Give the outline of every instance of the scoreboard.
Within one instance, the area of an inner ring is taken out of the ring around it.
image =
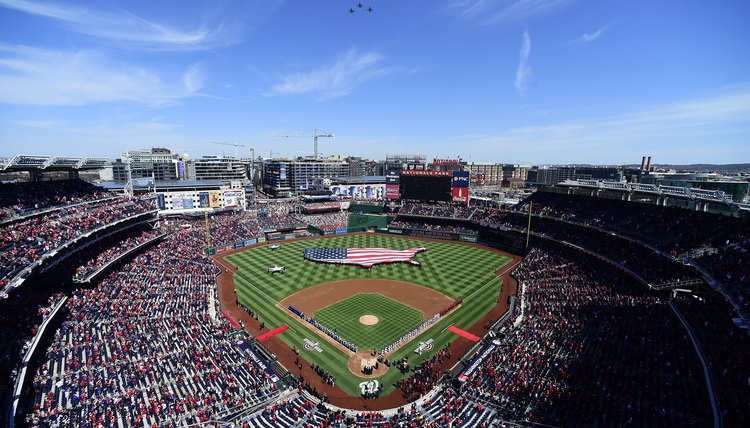
[[[399,191],[401,199],[406,199],[428,201],[436,201],[468,203],[469,191],[469,171],[444,171],[422,170],[404,170],[400,172],[399,185]]]

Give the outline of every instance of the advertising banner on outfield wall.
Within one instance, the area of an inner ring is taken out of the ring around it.
[[[390,228],[388,230],[388,234],[396,234],[406,236],[410,236],[422,238],[436,239],[467,242],[477,242],[477,237],[473,235],[459,234],[455,233],[440,231],[416,229]]]

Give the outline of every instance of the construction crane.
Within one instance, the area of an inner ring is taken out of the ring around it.
[[[233,143],[213,142],[212,143],[214,144],[230,146],[234,146],[235,148],[235,158],[238,158],[238,147],[245,147],[245,145],[241,144]]]
[[[293,135],[284,135],[284,137],[291,138],[308,138],[313,137],[314,141],[314,155],[315,159],[319,159],[318,144],[318,137],[332,138],[336,138],[334,134],[319,134],[317,128],[316,128],[313,135],[301,135],[297,134]]]

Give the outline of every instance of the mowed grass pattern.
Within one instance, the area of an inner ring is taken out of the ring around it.
[[[494,272],[510,262],[510,258],[484,248],[437,241],[424,241],[377,234],[358,234],[323,238],[279,242],[282,248],[272,251],[263,244],[229,256],[227,260],[240,268],[234,277],[238,299],[256,312],[270,329],[285,324],[291,329],[277,336],[291,347],[302,348],[301,354],[309,363],[320,365],[337,377],[336,385],[355,397],[360,393],[359,384],[363,379],[350,374],[347,368],[348,355],[313,333],[296,319],[276,306],[277,301],[304,288],[335,280],[362,278],[382,278],[411,282],[432,288],[455,299],[465,298],[462,307],[443,319],[391,356],[392,360],[408,355],[412,366],[432,356],[437,351],[458,337],[445,329],[452,324],[465,329],[473,325],[496,304],[501,282]],[[421,246],[427,247],[427,251],[418,254],[415,259],[422,263],[421,267],[401,263],[374,266],[370,270],[355,266],[326,264],[303,260],[303,249],[311,247],[380,247],[402,249]],[[384,394],[392,392],[395,382],[408,376],[392,369],[378,379],[384,386]],[[425,341],[432,338],[436,350],[418,355],[413,352],[420,340]],[[304,337],[319,341],[322,353],[303,349]],[[266,268],[278,264],[286,267],[286,273],[269,275]]]
[[[315,319],[330,328],[336,328],[338,334],[358,346],[360,350],[380,349],[391,344],[408,332],[425,321],[422,312],[379,294],[361,293],[317,311],[314,315]],[[373,325],[363,325],[358,319],[363,315],[373,315],[379,318],[378,323]]]

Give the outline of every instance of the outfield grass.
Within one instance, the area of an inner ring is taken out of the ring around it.
[[[358,346],[359,350],[380,349],[391,344],[408,332],[424,322],[423,313],[409,306],[400,303],[380,294],[361,293],[316,311],[313,318],[330,328],[336,328],[338,334],[342,337]],[[373,315],[379,318],[379,323],[372,325],[364,325],[358,321],[361,315]]]
[[[331,281],[361,278],[380,278],[411,282],[434,289],[455,299],[465,298],[461,308],[441,320],[409,344],[392,354],[391,360],[408,355],[412,365],[417,364],[456,338],[454,334],[445,330],[451,323],[460,328],[469,328],[495,305],[501,285],[495,271],[509,262],[510,258],[484,248],[445,242],[416,240],[376,234],[357,234],[315,239],[280,242],[281,248],[273,251],[262,245],[228,256],[227,260],[239,267],[234,279],[239,300],[253,309],[270,329],[286,323],[291,329],[277,336],[287,344],[302,349],[302,356],[311,363],[324,367],[337,378],[336,384],[349,394],[356,396],[360,393],[358,385],[362,379],[349,373],[347,367],[348,356],[326,341],[322,340],[291,316],[276,306],[278,301],[304,288]],[[303,249],[311,247],[381,247],[401,249],[425,246],[427,250],[414,257],[423,265],[419,267],[404,263],[377,265],[368,270],[355,266],[320,263],[304,260]],[[384,386],[384,395],[393,390],[393,383],[404,376],[396,370],[390,370],[378,379]],[[418,355],[413,352],[420,342],[431,338],[434,342],[435,351]],[[303,348],[305,337],[317,341],[324,352],[308,351]],[[281,265],[286,267],[285,274],[267,274],[267,267]]]

